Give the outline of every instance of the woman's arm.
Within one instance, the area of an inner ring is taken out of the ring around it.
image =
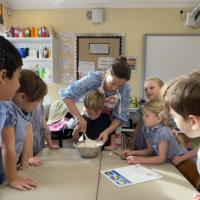
[[[68,108],[70,113],[74,116],[79,130],[81,132],[86,132],[87,123],[76,106],[75,101],[73,99],[67,98],[65,99],[64,100],[64,101]]]
[[[121,123],[122,122],[116,119],[114,119],[111,123],[109,127],[106,129],[100,134],[98,139],[105,143],[108,139],[109,135],[113,133],[119,126],[120,128]]]
[[[157,156],[148,157],[136,156],[128,156],[127,159],[128,163],[131,164],[162,164],[166,161],[168,148],[168,141],[162,141],[161,143],[160,141],[159,148],[159,155]]]

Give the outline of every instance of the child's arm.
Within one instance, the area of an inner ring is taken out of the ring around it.
[[[152,147],[146,139],[147,147],[148,148],[141,150],[136,150],[130,151],[132,150],[127,150],[122,153],[122,155],[126,157],[131,156],[147,156],[152,155],[153,151],[153,148]]]
[[[200,200],[200,193],[198,193],[196,194],[192,197],[192,200]]]
[[[174,156],[173,160],[172,158],[172,163],[175,165],[177,165],[181,163],[186,160],[188,160],[197,156],[197,153],[200,147],[200,145],[198,146],[190,151],[189,151],[186,153],[180,156]]]
[[[32,152],[33,144],[33,138],[32,127],[32,123],[28,123],[26,129],[26,135],[25,135],[23,147],[21,155],[21,162],[20,169],[24,169],[28,167],[29,165],[29,158],[33,156],[33,150]]]
[[[128,163],[131,164],[163,164],[166,160],[167,153],[168,149],[168,142],[166,141],[162,141],[161,143],[160,141],[159,148],[159,155],[157,156],[148,157],[136,156],[128,156],[127,159]]]
[[[11,126],[11,128],[4,128],[2,132],[2,155],[3,159],[4,169],[9,185],[14,188],[25,191],[26,190],[30,190],[36,187],[36,185],[37,185],[35,181],[26,177],[20,176],[18,176],[17,171],[16,159],[15,140],[15,135],[14,130]]]
[[[50,149],[55,149],[53,150],[57,149],[61,148],[57,145],[55,143],[54,145],[51,139],[51,136],[48,128],[47,123],[44,117],[43,122],[44,135],[46,142],[47,140],[47,144]]]

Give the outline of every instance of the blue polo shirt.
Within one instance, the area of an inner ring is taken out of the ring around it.
[[[2,130],[4,126],[4,124],[6,120],[6,114],[8,107],[6,103],[7,102],[1,101],[0,102],[0,147],[2,143]],[[4,172],[3,169],[3,164],[2,160],[1,147],[0,149],[0,184],[2,184],[4,182],[5,178]]]
[[[154,151],[155,155],[159,155],[159,145],[162,141],[166,141],[168,142],[168,146],[167,159],[170,160],[175,156],[178,155],[182,155],[186,153],[187,153],[187,149],[179,144],[170,128],[162,124],[159,125],[151,128],[149,128],[145,127],[143,131],[144,136],[149,143],[152,147]]]

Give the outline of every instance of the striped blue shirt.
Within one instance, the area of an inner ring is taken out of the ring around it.
[[[143,132],[144,136],[149,143],[152,147],[154,151],[155,155],[159,155],[159,145],[162,141],[166,141],[168,142],[168,146],[167,159],[170,160],[175,156],[178,155],[182,155],[186,153],[187,153],[187,149],[179,144],[170,128],[162,124],[159,125],[153,128],[149,128],[145,127],[143,130]]]
[[[103,72],[90,72],[88,75],[79,80],[74,81],[74,82],[65,89],[60,89],[60,94],[62,99],[69,98],[76,100],[74,101],[79,101],[81,97],[85,96],[88,91],[92,90],[96,90],[101,87],[105,73]],[[126,83],[123,87],[118,90],[119,93],[121,97],[121,101],[119,101],[117,106],[113,109],[112,114],[112,118],[115,118],[123,122],[127,122],[128,120],[128,108],[130,104],[130,86]],[[112,92],[104,91],[105,93],[105,97],[113,96],[114,95],[118,93],[116,92]]]

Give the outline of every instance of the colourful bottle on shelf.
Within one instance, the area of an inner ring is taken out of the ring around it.
[[[32,27],[31,30],[31,37],[35,37],[35,27]]]
[[[39,28],[35,27],[35,37],[38,37],[38,29]]]

